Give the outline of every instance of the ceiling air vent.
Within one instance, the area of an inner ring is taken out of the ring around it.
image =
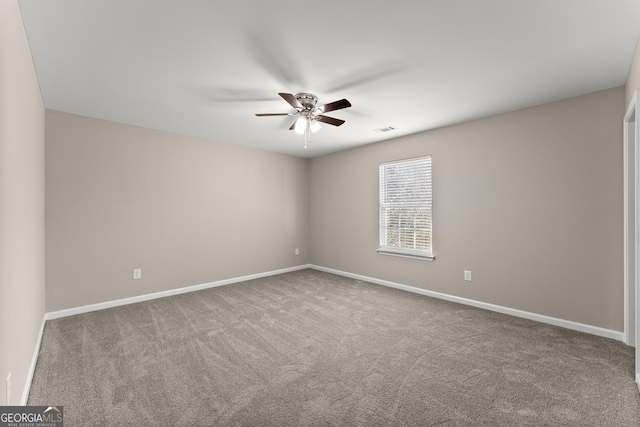
[[[375,129],[374,132],[379,133],[384,133],[396,130],[397,129],[393,126],[386,126],[388,127],[378,128],[380,129]]]

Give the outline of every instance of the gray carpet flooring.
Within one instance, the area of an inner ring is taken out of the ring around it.
[[[47,322],[29,398],[28,405],[64,405],[65,426],[530,426],[640,426],[640,395],[633,380],[633,349],[620,342],[422,296],[313,270],[302,270],[276,276],[54,320]]]

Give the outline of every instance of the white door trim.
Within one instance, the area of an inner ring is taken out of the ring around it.
[[[623,127],[624,137],[623,155],[624,193],[624,336],[623,340],[627,345],[635,346],[635,312],[634,308],[635,304],[634,292],[637,280],[637,266],[635,250],[637,246],[635,226],[637,214],[636,194],[637,172],[636,138],[633,131],[637,122],[635,118],[637,97],[634,96],[628,106],[624,119]]]
[[[624,143],[623,147],[624,193],[624,329],[623,340],[626,344],[637,348],[640,344],[640,263],[639,259],[640,251],[640,121],[638,115],[637,103],[640,98],[640,90],[636,90],[627,108],[624,120]],[[636,350],[635,361],[635,379],[640,391],[640,352]]]

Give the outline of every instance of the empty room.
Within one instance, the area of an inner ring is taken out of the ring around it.
[[[640,87],[640,3],[636,0],[425,0],[292,1],[2,0],[0,8],[0,427],[33,414],[69,426],[640,426],[640,230],[640,123],[636,118]]]

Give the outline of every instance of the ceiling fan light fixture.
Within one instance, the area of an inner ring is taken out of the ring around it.
[[[312,132],[314,133],[320,130],[321,129],[321,125],[320,124],[317,120],[313,119],[311,120],[309,120],[309,127],[311,131]]]
[[[300,116],[296,121],[293,129],[296,133],[300,134],[304,134],[305,131],[307,126],[307,121],[306,117],[302,116]]]

